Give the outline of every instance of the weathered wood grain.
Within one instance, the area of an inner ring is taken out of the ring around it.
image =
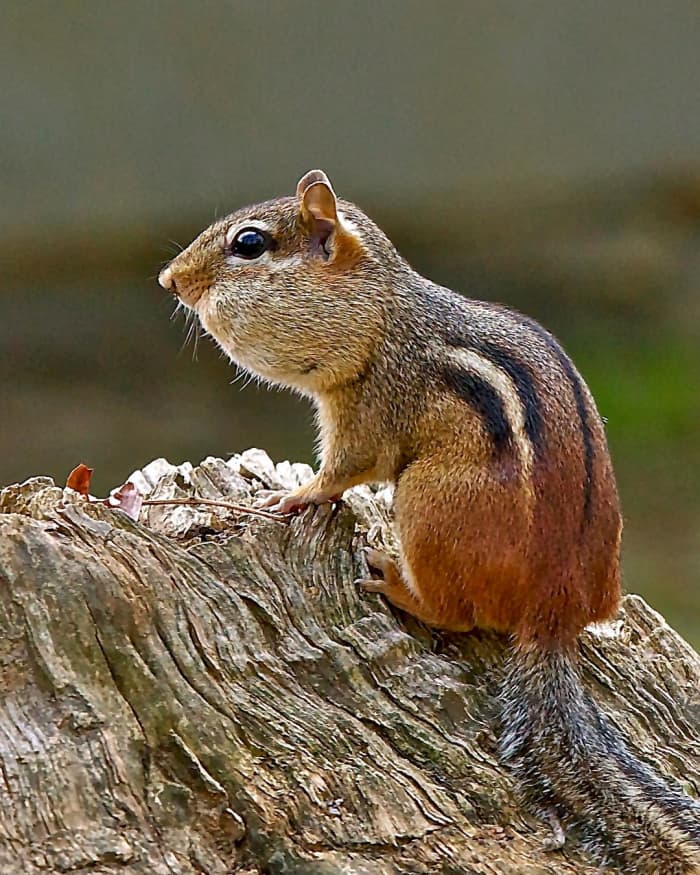
[[[519,873],[531,875],[595,872],[574,847],[560,854],[543,851],[546,830],[523,814],[510,779],[496,761],[494,697],[508,644],[492,635],[438,635],[391,611],[379,596],[361,596],[353,581],[366,573],[360,549],[365,542],[393,544],[386,495],[359,487],[340,506],[309,510],[287,525],[213,508],[147,507],[138,525],[119,511],[92,504],[40,477],[0,492],[0,873],[73,872],[181,875],[238,873],[384,875],[396,873]],[[627,597],[619,622],[586,635],[582,647],[587,682],[614,722],[626,731],[637,754],[682,781],[691,795],[700,792],[700,658],[640,598]],[[259,450],[226,461],[208,459],[196,468],[155,462],[137,476],[154,497],[193,495],[249,503],[259,488],[289,487],[310,476],[306,466],[274,465]]]

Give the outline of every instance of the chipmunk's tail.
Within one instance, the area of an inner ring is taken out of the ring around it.
[[[700,805],[632,755],[625,742],[582,686],[574,653],[548,651],[532,646],[517,646],[507,671],[502,694],[502,731],[500,741],[501,757],[516,775],[526,801],[533,811],[551,822],[564,840],[557,824],[570,828],[602,863],[620,868],[627,875],[687,875],[700,872]]]

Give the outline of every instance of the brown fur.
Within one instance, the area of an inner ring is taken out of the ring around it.
[[[366,481],[396,482],[395,510],[401,553],[399,564],[374,550],[367,557],[385,578],[363,582],[367,590],[384,593],[396,606],[435,626],[464,631],[478,625],[512,634],[519,652],[540,654],[533,662],[514,662],[503,711],[512,726],[503,735],[504,758],[536,793],[552,796],[554,784],[538,781],[549,760],[536,749],[550,732],[566,750],[568,725],[546,715],[566,713],[555,701],[561,677],[570,691],[571,713],[588,721],[580,755],[604,763],[606,743],[577,688],[571,661],[579,633],[587,624],[614,616],[620,599],[619,561],[621,518],[616,487],[602,423],[587,387],[555,340],[534,321],[498,306],[460,297],[417,274],[399,255],[381,230],[353,204],[337,199],[323,171],[313,171],[300,180],[296,195],[242,209],[209,227],[161,273],[160,281],[198,314],[202,324],[234,362],[261,378],[311,396],[317,408],[321,465],[316,477],[276,505],[283,512],[337,498],[345,489]],[[264,228],[275,248],[248,262],[233,256],[228,241],[246,226]],[[556,796],[586,810],[586,803],[568,777]],[[633,770],[623,746],[610,742],[610,756]],[[518,672],[534,672],[537,683],[518,687]],[[519,710],[524,691],[542,695]],[[667,813],[677,804],[658,792]],[[588,806],[600,821],[606,808]],[[543,727],[532,741],[527,726]],[[618,782],[621,800],[628,791]]]

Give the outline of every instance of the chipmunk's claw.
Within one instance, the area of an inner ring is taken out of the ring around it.
[[[314,502],[298,498],[298,497],[287,491],[278,490],[276,491],[260,491],[255,502],[255,507],[267,509],[273,512],[287,515],[291,514],[298,513]]]
[[[389,571],[393,564],[393,560],[384,552],[365,545],[362,549],[368,565],[371,571],[376,571],[384,575]],[[386,594],[388,585],[386,580],[383,578],[359,578],[355,580],[355,584],[364,592],[373,593]]]
[[[379,594],[385,593],[386,583],[383,579],[359,578],[353,582],[364,592],[373,593],[381,593]]]
[[[362,548],[363,553],[365,554],[366,560],[370,568],[386,574],[390,568],[393,568],[395,564],[393,559],[389,555],[384,552],[368,546]]]

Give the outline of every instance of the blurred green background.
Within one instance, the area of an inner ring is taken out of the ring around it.
[[[287,395],[229,385],[235,375],[206,339],[182,349],[186,330],[154,279],[163,262],[216,216],[249,202],[293,191],[297,178],[310,167],[323,166],[341,194],[362,204],[419,270],[448,286],[526,310],[559,335],[591,385],[607,424],[627,520],[624,549],[626,587],[642,594],[696,645],[700,645],[700,53],[700,8],[696,2],[527,2],[271,2],[42,2],[3,3],[0,15],[0,257],[2,281],[0,483],[47,472],[61,481],[79,460],[95,466],[94,490],[101,494],[157,455],[178,461],[262,446],[274,457],[311,460],[312,424],[309,406]]]

